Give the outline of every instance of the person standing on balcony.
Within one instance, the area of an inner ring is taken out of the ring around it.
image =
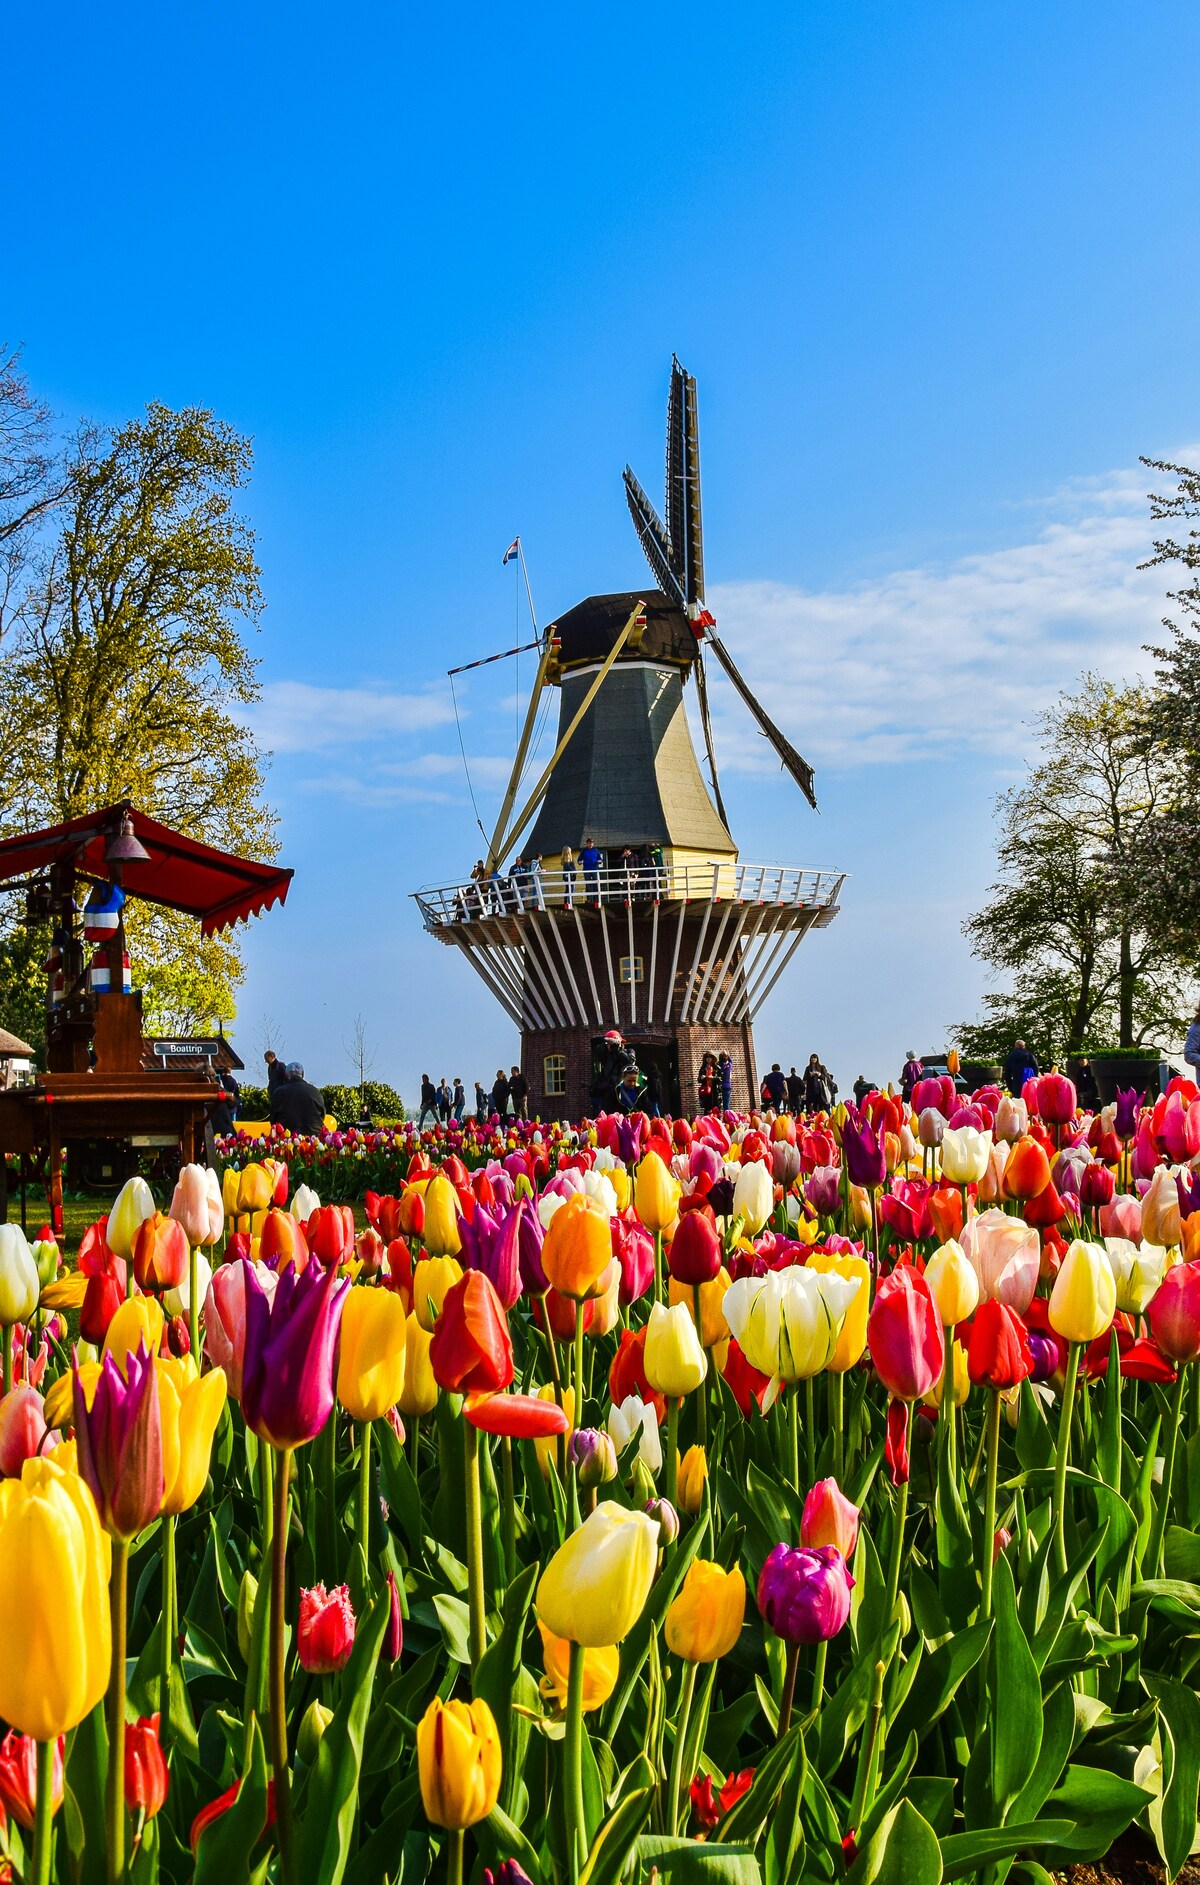
[[[564,908],[572,909],[575,899],[577,870],[574,850],[567,844],[561,851],[561,866],[564,890]]]
[[[584,875],[584,898],[598,906],[600,901],[599,884],[599,874],[602,860],[600,851],[594,844],[589,836],[585,836],[584,843],[580,856],[580,860]]]

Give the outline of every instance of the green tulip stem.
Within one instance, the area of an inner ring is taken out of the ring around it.
[[[672,1506],[676,1505],[677,1491],[678,1439],[678,1426],[681,1401],[673,1396],[667,1396],[667,1432],[665,1497]]]
[[[985,1500],[983,1538],[983,1562],[981,1568],[981,1594],[980,1617],[984,1621],[991,1617],[995,1545],[998,1467],[1000,1432],[1001,1399],[999,1390],[990,1388],[987,1419]]]
[[[464,1865],[464,1830],[459,1828],[450,1831],[447,1855],[447,1875],[448,1885],[462,1885]]]
[[[199,1331],[198,1270],[199,1251],[197,1246],[189,1246],[189,1302],[188,1307],[189,1351],[198,1370],[200,1366]]]
[[[816,1435],[814,1378],[810,1375],[805,1379],[805,1449],[807,1477],[810,1488],[816,1481]]]
[[[32,1885],[51,1885],[53,1839],[52,1826],[53,1804],[53,1776],[55,1741],[37,1743],[37,1783],[33,1847]]]
[[[478,1430],[465,1417],[463,1421],[466,1455],[466,1512],[470,1666],[474,1675],[486,1647],[481,1485],[478,1450],[479,1446]]]
[[[833,1454],[834,1476],[841,1488],[844,1471],[844,1378],[842,1372],[830,1372],[827,1376],[828,1410],[829,1424],[833,1439]]]
[[[683,1774],[683,1761],[696,1682],[698,1665],[690,1660],[684,1663],[680,1700],[677,1715],[668,1796],[667,1829],[672,1838],[678,1834],[683,1789],[688,1780]]]
[[[361,1428],[360,1468],[358,1510],[358,1536],[363,1555],[369,1568],[370,1563],[369,1542],[372,1421],[364,1421]]]
[[[790,1727],[799,1656],[799,1644],[789,1642],[786,1650],[784,1678],[778,1718],[777,1739],[782,1739]]]
[[[261,1543],[261,1555],[263,1566],[267,1563],[271,1553],[273,1529],[274,1485],[274,1450],[266,1441],[258,1440]]]
[[[409,1442],[409,1461],[411,1470],[415,1479],[418,1471],[420,1432],[420,1416],[415,1414],[412,1418],[408,1436]]]
[[[663,1264],[663,1235],[661,1230],[657,1230],[654,1234],[654,1299],[657,1304],[663,1301],[663,1282],[662,1278]]]
[[[945,1352],[939,1413],[951,1478],[955,1476],[957,1467],[956,1408],[954,1390],[954,1326],[947,1323],[944,1327]]]
[[[798,1384],[792,1383],[788,1392],[788,1416],[790,1447],[792,1484],[798,1496],[801,1492],[800,1473],[799,1420],[799,1393]]]
[[[5,1324],[3,1331],[2,1351],[3,1355],[3,1392],[6,1396],[11,1391],[13,1384],[13,1328],[11,1324]]]
[[[587,1843],[582,1776],[582,1753],[585,1652],[580,1644],[570,1641],[567,1709],[564,1747],[566,1770],[566,1788],[565,1801],[567,1810],[569,1857],[568,1875],[571,1885],[575,1885],[586,1859]]]
[[[573,1369],[575,1398],[573,1426],[577,1429],[584,1426],[584,1304],[578,1300],[575,1305],[574,1350],[574,1365]]]
[[[108,1731],[108,1764],[106,1784],[106,1851],[108,1885],[119,1885],[125,1876],[125,1800],[124,1796],[127,1608],[128,1541],[114,1537],[112,1544],[110,1588],[111,1622],[111,1669],[107,1699]]]
[[[160,1741],[165,1755],[168,1743],[170,1710],[170,1680],[174,1646],[176,1595],[176,1518],[174,1514],[164,1514],[162,1520],[162,1572],[160,1666]]]
[[[501,1453],[503,1508],[503,1537],[506,1586],[511,1585],[516,1578],[516,1515],[512,1441],[510,1436],[502,1436]]]
[[[1178,1435],[1183,1416],[1183,1402],[1185,1387],[1185,1368],[1181,1363],[1178,1367],[1167,1431],[1166,1450],[1163,1474],[1146,1561],[1145,1575],[1154,1578],[1160,1576],[1162,1549],[1172,1501]]]
[[[271,1744],[279,1841],[281,1885],[294,1885],[295,1873],[286,1709],[285,1626],[286,1592],[286,1560],[289,1524],[289,1504],[292,1451],[280,1448],[276,1466],[274,1516],[271,1550],[270,1652],[269,1667]]]
[[[872,1779],[878,1742],[882,1712],[883,1689],[886,1667],[882,1661],[876,1661],[873,1673],[866,1727],[860,1746],[855,1783],[850,1809],[848,1832],[855,1835],[870,1811],[873,1783]]]
[[[885,1627],[891,1622],[898,1599],[909,1489],[908,1480],[904,1479],[896,1489],[893,1513],[893,1527],[886,1599],[883,1614]]]
[[[1065,1536],[1066,1498],[1066,1477],[1070,1451],[1072,1419],[1081,1353],[1081,1345],[1072,1341],[1068,1346],[1068,1361],[1063,1391],[1055,1469],[1054,1494],[1054,1527],[1056,1562],[1060,1574],[1065,1574],[1068,1567]]]
[[[817,1646],[814,1668],[812,1703],[812,1715],[818,1714],[823,1702],[828,1646],[827,1640],[821,1640]]]

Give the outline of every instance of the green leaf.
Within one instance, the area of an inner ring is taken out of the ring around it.
[[[1158,1817],[1158,1845],[1170,1880],[1176,1877],[1189,1855],[1196,1835],[1197,1794],[1200,1783],[1200,1701],[1193,1690],[1166,1676],[1146,1676],[1146,1688],[1158,1701],[1161,1717],[1170,1737],[1170,1760],[1165,1738],[1163,1748],[1163,1791]]]
[[[1114,1323],[1110,1336],[1109,1362],[1105,1379],[1103,1403],[1098,1422],[1099,1435],[1095,1455],[1099,1475],[1118,1496],[1121,1491],[1121,1379],[1116,1328]]]
[[[1056,1846],[1074,1830],[1070,1819],[1055,1819],[1030,1823],[1017,1823],[1001,1828],[947,1835],[941,1842],[944,1885],[950,1885],[954,1879],[966,1876],[1029,1847]]]
[[[339,1885],[350,1853],[357,1803],[364,1737],[371,1706],[375,1672],[390,1614],[390,1596],[386,1589],[378,1597],[360,1628],[343,1678],[342,1699],[323,1736],[308,1788],[304,1819],[297,1842],[297,1875],[304,1885]]]
[[[650,1814],[656,1789],[655,1774],[645,1757],[640,1754],[634,1767],[639,1777],[646,1775],[645,1782],[626,1792],[598,1831],[578,1885],[619,1885],[626,1872],[633,1848]]]
[[[452,1659],[461,1664],[470,1664],[470,1629],[468,1603],[461,1598],[442,1592],[436,1592],[432,1598],[432,1604],[438,1619],[446,1651]]]
[[[538,1855],[521,1830],[498,1805],[474,1830],[476,1840],[484,1850],[484,1857],[497,1864],[508,1858],[515,1858],[532,1880],[532,1885],[545,1885],[545,1875]]]
[[[806,1781],[808,1764],[801,1732],[776,1810],[771,1817],[766,1843],[765,1862],[765,1885],[788,1885],[803,1867],[804,1839],[801,1815],[801,1803]]]
[[[1149,1797],[1146,1791],[1111,1773],[1077,1764],[1069,1764],[1059,1785],[1047,1798],[1048,1813],[1070,1820],[1071,1824],[1067,1833],[1051,1842],[1056,1852],[1081,1860],[1101,1857],[1147,1804]],[[1052,1869],[1060,1869],[1052,1861]]]
[[[638,1855],[651,1862],[674,1885],[763,1885],[758,1861],[752,1849],[746,1846],[686,1840],[675,1842],[643,1835],[637,1842]]]
[[[946,1611],[955,1627],[964,1627],[977,1605],[978,1584],[975,1569],[975,1555],[969,1522],[963,1504],[956,1476],[951,1470],[947,1448],[942,1448],[938,1464],[938,1482],[936,1504],[936,1538],[939,1594]]]
[[[978,1621],[953,1636],[925,1656],[913,1686],[889,1731],[890,1736],[900,1735],[905,1738],[913,1731],[922,1739],[948,1707],[964,1678],[977,1664],[987,1645],[992,1627],[990,1622]]]
[[[1200,1534],[1180,1526],[1169,1525],[1165,1535],[1164,1568],[1167,1578],[1200,1585]]]
[[[1075,1710],[1072,1690],[1068,1682],[1054,1690],[1044,1707],[1041,1742],[1036,1766],[1012,1808],[1016,1821],[1031,1822],[1041,1812],[1052,1790],[1059,1782],[1072,1750],[1075,1737]]]
[[[389,1508],[396,1516],[412,1556],[422,1557],[425,1530],[419,1488],[399,1440],[388,1422],[381,1420],[375,1424],[374,1431],[377,1438],[381,1472]]]
[[[105,1851],[106,1847],[104,1785],[107,1762],[107,1742],[103,1703],[96,1705],[80,1723],[69,1738],[66,1756],[65,1791],[68,1805],[67,1826],[73,1873],[78,1885],[103,1885],[106,1877]],[[74,1813],[69,1810],[73,1801]]]
[[[937,1837],[932,1828],[906,1798],[890,1810],[859,1852],[849,1872],[847,1885],[941,1885],[943,1865]]]
[[[900,1624],[892,1623],[879,1646],[869,1646],[859,1658],[830,1700],[825,1705],[821,1719],[818,1768],[824,1778],[831,1780],[840,1766],[852,1736],[861,1728],[866,1717],[876,1661],[889,1665],[899,1642]]]
[[[251,1725],[247,1759],[238,1793],[231,1807],[206,1828],[199,1841],[193,1885],[247,1885],[251,1877],[250,1859],[267,1823],[268,1803],[266,1760],[260,1729],[256,1719]]]
[[[502,1763],[501,1807],[511,1811],[524,1762],[514,1753],[528,1742],[528,1722],[514,1714],[512,1705],[521,1665],[522,1642],[540,1567],[535,1563],[523,1570],[505,1595],[501,1630],[480,1661],[473,1684],[474,1695],[487,1702],[496,1721],[501,1741]]]
[[[992,1732],[991,1749],[991,1783],[994,1809],[1001,1824],[1012,1800],[1018,1795],[1036,1768],[1043,1730],[1041,1687],[1037,1668],[1017,1615],[1015,1589],[1008,1561],[1002,1553],[995,1564],[994,1587],[995,1629],[989,1671],[989,1687]]]
[[[1026,1379],[1021,1383],[1015,1449],[1021,1465],[1026,1471],[1052,1466],[1055,1458],[1055,1440],[1030,1382]]]
[[[793,1722],[784,1736],[774,1744],[758,1763],[750,1788],[730,1809],[716,1829],[716,1836],[721,1843],[742,1842],[754,1844],[759,1838],[792,1763],[801,1735],[799,1722]]]

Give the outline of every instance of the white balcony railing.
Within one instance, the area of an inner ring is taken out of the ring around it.
[[[527,869],[450,885],[424,888],[414,894],[428,930],[486,920],[517,917],[549,908],[566,909],[700,901],[814,909],[833,909],[846,876],[840,872],[716,860],[709,862],[605,868],[590,872],[578,864],[574,871]]]

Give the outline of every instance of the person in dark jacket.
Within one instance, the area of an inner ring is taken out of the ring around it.
[[[218,1075],[224,1097],[214,1107],[209,1120],[213,1132],[219,1136],[228,1136],[234,1131],[240,1097],[239,1086],[231,1070]]]
[[[430,1116],[432,1123],[437,1124],[438,1090],[427,1073],[421,1077],[421,1088],[420,1109],[418,1121],[418,1132],[424,1128],[426,1113]]]
[[[1016,1097],[1020,1096],[1027,1081],[1039,1073],[1038,1062],[1023,1040],[1017,1039],[1005,1060],[1003,1070],[1005,1083],[1010,1093]]]
[[[617,1088],[616,1101],[617,1109],[626,1115],[639,1110],[643,1092],[639,1084],[639,1075],[637,1065],[631,1060],[625,1067],[621,1082]]]
[[[278,1081],[271,1097],[270,1117],[271,1122],[294,1134],[311,1134],[320,1131],[324,1124],[325,1106],[323,1094],[305,1079],[303,1066],[296,1061],[287,1064],[283,1078]]]
[[[803,1106],[804,1088],[803,1079],[793,1065],[790,1070],[785,1082],[788,1111],[793,1114],[799,1114]]]
[[[477,1122],[483,1122],[488,1115],[489,1105],[489,1097],[479,1081],[475,1081],[475,1115]]]
[[[721,1093],[722,1109],[728,1112],[731,1108],[733,1076],[733,1066],[732,1057],[727,1053],[722,1053],[718,1060],[718,1069]]]
[[[1080,1107],[1094,1112],[1099,1102],[1099,1094],[1095,1073],[1087,1056],[1079,1056],[1074,1082]]]
[[[804,1075],[804,1102],[806,1111],[813,1112],[827,1110],[830,1102],[824,1074],[818,1055],[814,1052],[807,1063]]]
[[[861,1108],[866,1098],[873,1089],[872,1084],[860,1073],[854,1084],[853,1089],[856,1106]]]
[[[510,1096],[510,1081],[502,1068],[497,1070],[497,1074],[490,1097],[491,1109],[503,1119],[507,1115]]]
[[[769,1104],[778,1111],[783,1107],[786,1091],[786,1082],[779,1063],[773,1063],[771,1069],[763,1079],[763,1089]]]
[[[528,1118],[528,1084],[519,1066],[514,1066],[511,1070],[509,1081],[509,1091],[513,1106],[514,1117],[522,1119]]]

